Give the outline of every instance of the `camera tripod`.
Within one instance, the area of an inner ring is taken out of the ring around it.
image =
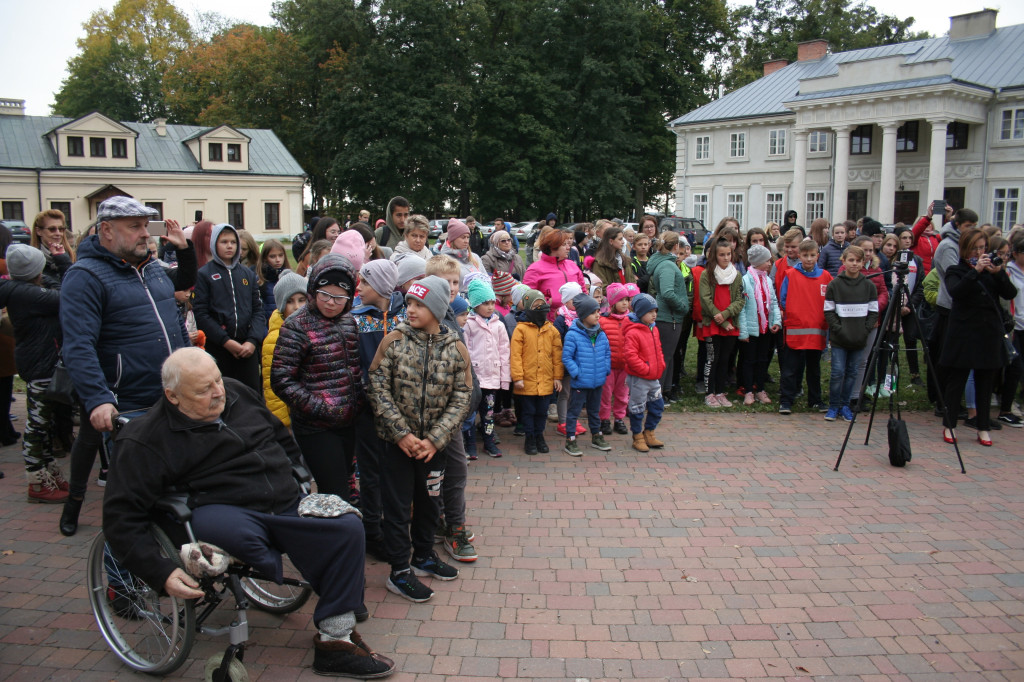
[[[909,272],[910,252],[902,251],[897,254],[893,269],[872,276],[882,276],[895,273],[896,281],[874,343],[869,353],[864,376],[860,388],[860,402],[866,398],[865,390],[871,377],[875,372],[880,353],[884,350],[889,353],[887,361],[887,374],[895,378],[898,373],[900,337],[898,312],[905,302],[920,331],[921,325],[916,306],[911,299],[906,279]],[[864,445],[868,445],[882,383],[876,382]],[[838,470],[860,410],[858,404],[858,410],[854,412],[833,470]],[[895,396],[899,386],[898,380],[889,396],[889,415],[901,419],[900,409]],[[921,344],[930,376],[937,377],[926,339],[922,333]],[[962,473],[967,473],[954,435],[953,447]],[[940,390],[938,396],[940,411],[947,416],[949,409]],[[924,275],[919,271],[918,276]]]

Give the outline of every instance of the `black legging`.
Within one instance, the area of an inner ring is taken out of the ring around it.
[[[947,412],[942,419],[945,427],[952,429],[956,427],[959,402],[965,388],[971,369],[967,368],[945,368],[946,378],[943,396]],[[978,431],[990,431],[990,405],[995,376],[998,370],[988,369],[974,369],[975,390],[977,414],[976,421]]]
[[[712,344],[711,352],[713,353],[708,391],[709,394],[726,394],[727,386],[731,355],[737,341],[737,336],[715,336],[708,337]]]
[[[88,485],[88,480],[95,461],[97,450],[100,455],[101,469],[106,470],[109,466],[106,447],[103,441],[103,434],[93,427],[89,418],[89,412],[84,406],[80,405],[81,420],[78,435],[73,444],[70,455],[70,469],[69,492],[70,496],[76,499],[83,499]]]
[[[13,391],[14,375],[0,378],[0,408],[9,413],[0,420],[0,440],[13,444],[18,438],[17,432],[14,427],[10,419]]]
[[[317,492],[327,494],[335,494],[347,501],[349,497],[350,462],[355,449],[355,437],[351,428],[338,428],[307,434],[295,433],[295,438],[317,486]]]

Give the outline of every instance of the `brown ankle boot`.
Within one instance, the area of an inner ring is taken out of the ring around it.
[[[649,448],[643,433],[633,434],[633,448],[638,451],[643,452],[648,452]]]
[[[665,444],[656,438],[654,430],[645,430],[642,435],[646,443],[649,448],[663,448]]]
[[[46,468],[25,473],[28,480],[28,489],[27,498],[29,502],[38,503],[63,503],[70,493],[61,489],[52,474]]]

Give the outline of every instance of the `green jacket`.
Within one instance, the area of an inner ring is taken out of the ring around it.
[[[938,271],[934,267],[924,279],[922,284],[924,292],[924,297],[927,303],[934,308],[936,307],[940,284],[940,279]]]
[[[651,256],[647,263],[647,271],[650,275],[649,292],[654,295],[658,305],[658,322],[680,323],[684,322],[690,310],[690,300],[688,295],[686,282],[673,254],[667,254],[658,252]]]

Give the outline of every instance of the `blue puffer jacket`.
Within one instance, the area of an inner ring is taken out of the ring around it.
[[[849,245],[846,241],[840,246],[834,239],[830,239],[828,243],[821,249],[818,260],[818,264],[822,269],[827,271],[835,278],[838,274],[839,270],[842,265],[842,254]]]
[[[589,389],[602,387],[611,371],[611,350],[608,337],[599,326],[595,333],[591,333],[582,324],[578,318],[566,333],[563,344],[562,360],[565,371],[572,379],[572,388]]]
[[[211,234],[211,260],[199,270],[193,298],[193,310],[197,327],[205,333],[208,345],[223,346],[231,339],[240,343],[251,342],[259,350],[268,332],[268,328],[255,273],[239,262],[240,256],[237,250],[230,263],[225,263],[216,253],[217,239],[223,231],[235,229],[225,223],[214,227]]]
[[[163,361],[175,350],[190,345],[174,298],[175,286],[161,265],[151,258],[136,268],[101,246],[95,234],[82,241],[77,254],[78,260],[66,273],[61,290],[60,318],[64,335],[63,358],[80,397],[89,412],[104,403],[114,404],[121,411],[151,407],[162,395],[160,372]]]

